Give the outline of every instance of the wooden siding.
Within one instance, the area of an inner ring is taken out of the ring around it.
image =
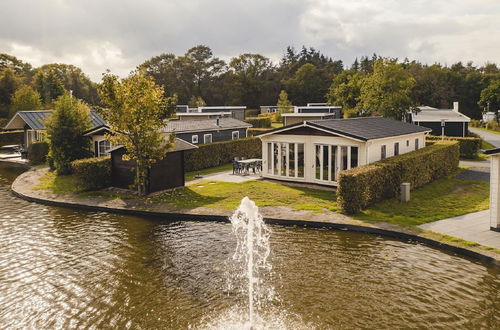
[[[241,128],[239,129],[231,129],[215,131],[204,131],[188,133],[176,133],[176,137],[185,141],[192,143],[192,136],[197,134],[198,138],[198,144],[204,144],[204,134],[212,134],[212,142],[219,142],[223,141],[232,140],[232,131],[239,131],[239,138],[246,138],[246,128]]]
[[[468,133],[468,123],[458,122],[445,122],[445,130],[444,132],[445,136],[460,137],[464,137],[464,129],[463,125],[465,124],[465,137]],[[441,127],[441,122],[420,122],[419,125],[420,126],[432,129],[431,135],[441,136],[442,132]]]

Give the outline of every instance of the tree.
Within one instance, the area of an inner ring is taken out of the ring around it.
[[[395,60],[382,58],[375,61],[372,74],[367,77],[362,84],[360,98],[361,102],[360,105],[362,110],[369,113],[399,120],[403,119],[405,115],[414,105],[410,95],[415,84],[415,80]]]
[[[8,116],[9,112],[8,111],[12,97],[18,87],[20,83],[19,77],[15,74],[14,70],[8,68],[0,72],[0,117]]]
[[[126,159],[135,161],[135,185],[139,194],[143,195],[147,193],[148,181],[148,172],[152,164],[164,158],[168,150],[173,144],[174,135],[172,133],[166,141],[161,130],[165,125],[164,118],[166,101],[163,88],[155,83],[152,77],[146,75],[141,71],[136,71],[120,82],[117,76],[106,72],[98,89],[101,100],[108,107],[101,110],[101,114],[108,124],[113,134],[107,137],[115,145],[123,145],[126,150]]]
[[[493,80],[487,87],[481,91],[480,98],[477,104],[484,109],[496,112],[498,110],[500,110],[500,80]]]
[[[58,175],[70,174],[71,169],[71,162],[78,159],[86,158],[91,156],[89,138],[82,134],[91,127],[90,110],[82,101],[73,97],[67,92],[56,99],[54,106],[54,110],[46,121],[47,135],[49,143],[49,152],[48,157],[51,161]]]
[[[188,107],[191,108],[196,108],[206,106],[206,104],[204,100],[200,97],[192,96],[189,101],[188,103]]]
[[[285,81],[285,86],[293,103],[299,105],[303,105],[309,102],[320,102],[324,101],[325,96],[329,83],[327,80],[328,85],[326,85],[318,69],[312,64],[307,63],[300,67],[295,74],[293,78]]]
[[[288,93],[284,90],[282,90],[279,95],[277,103],[278,111],[278,116],[277,121],[281,122],[282,118],[281,114],[290,112],[290,108],[292,105],[288,98]]]
[[[361,87],[365,76],[353,69],[347,70],[335,76],[328,92],[327,96],[328,103],[332,105],[338,105],[343,107],[343,111],[348,117],[357,115],[359,101],[360,103]]]
[[[40,94],[31,87],[24,85],[16,90],[12,98],[11,105],[11,117],[18,111],[31,110],[38,110],[42,109],[42,104]]]
[[[35,74],[33,83],[35,88],[40,94],[44,103],[48,105],[52,103],[53,101],[66,92],[66,90],[62,82],[53,71],[49,71],[37,70]]]

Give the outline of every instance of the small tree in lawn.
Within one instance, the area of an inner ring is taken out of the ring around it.
[[[39,110],[43,108],[40,94],[29,86],[25,85],[17,89],[12,98],[11,103],[11,117],[18,111],[31,110]]]
[[[278,111],[277,118],[276,117],[275,120],[281,122],[283,121],[281,114],[284,113],[290,112],[291,102],[289,101],[287,92],[285,90],[281,90],[277,103],[277,113]]]
[[[119,81],[118,77],[109,73],[104,74],[102,82],[98,89],[101,100],[108,107],[101,110],[102,116],[107,122],[113,134],[107,137],[115,145],[123,145],[126,150],[125,159],[135,161],[135,185],[139,194],[143,195],[147,193],[147,185],[148,171],[153,163],[165,157],[167,151],[173,144],[174,134],[170,135],[167,142],[161,130],[165,125],[165,106],[170,102],[164,96],[164,91],[162,87],[155,84],[153,78],[136,71],[126,78]]]
[[[82,134],[91,127],[90,110],[82,101],[73,97],[69,93],[65,93],[57,98],[54,104],[54,110],[46,121],[47,135],[49,143],[49,152],[48,157],[57,173],[61,175],[69,174],[71,170],[70,163],[75,160],[85,158],[91,156],[90,147],[90,140]]]

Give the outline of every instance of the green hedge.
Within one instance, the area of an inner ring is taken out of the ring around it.
[[[24,131],[20,130],[16,130],[18,131],[8,131],[0,132],[0,146],[8,145],[12,145],[23,144],[24,142]]]
[[[28,158],[30,162],[31,165],[36,165],[43,164],[46,162],[47,156],[49,149],[48,143],[46,142],[34,142],[29,145],[28,150]]]
[[[246,118],[251,117],[257,117],[260,113],[260,109],[246,109],[245,112],[245,116]]]
[[[249,128],[247,131],[248,136],[254,136],[261,133],[266,132],[270,130],[270,128]]]
[[[250,117],[244,120],[248,123],[252,125],[253,125],[254,128],[271,128],[272,126],[272,121],[270,117]]]
[[[475,158],[481,147],[481,138],[470,136],[472,137],[444,137],[445,141],[446,140],[458,141],[460,146],[460,157],[464,158],[473,159]],[[434,141],[440,140],[443,138],[436,136],[427,136],[425,140]]]
[[[240,139],[213,143],[204,145],[199,145],[199,148],[185,151],[184,153],[185,171],[188,172],[214,167],[230,163],[235,157],[258,158],[262,158],[262,144],[259,138],[252,137],[250,138]]]
[[[457,141],[436,141],[434,144],[416,151],[393,157],[367,165],[340,172],[337,193],[337,201],[343,213],[354,214],[375,202],[397,196],[400,190],[401,183],[409,181],[411,189],[415,189],[433,181],[451,174],[457,168],[459,160],[459,145]]]
[[[111,159],[109,155],[104,157],[94,158],[89,158],[78,160],[71,162],[71,169],[73,174],[78,180],[79,184],[83,190],[95,190],[110,186],[111,182]]]

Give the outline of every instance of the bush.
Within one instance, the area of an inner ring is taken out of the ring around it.
[[[34,142],[29,145],[28,150],[28,158],[31,164],[31,165],[35,165],[44,164],[45,163],[47,159],[47,155],[49,150],[49,146],[47,142]]]
[[[9,145],[20,145],[24,143],[24,131],[20,130],[16,130],[18,131],[8,131],[0,132],[0,146]]]
[[[246,118],[251,117],[255,117],[259,116],[260,112],[260,109],[246,109],[245,112],[245,116]]]
[[[460,157],[470,159],[474,159],[479,151],[481,147],[481,138],[475,137],[469,136],[471,137],[444,137],[444,141],[445,140],[459,141],[460,151]],[[425,140],[433,141],[437,141],[443,138],[436,136],[427,136]]]
[[[247,131],[247,133],[249,137],[257,135],[261,133],[266,132],[270,130],[269,128],[249,128]]]
[[[213,144],[200,145],[199,148],[185,151],[184,154],[185,172],[189,172],[214,167],[230,163],[235,157],[257,158],[261,158],[262,154],[262,144],[259,138],[249,138],[234,140],[212,143]]]
[[[400,191],[400,184],[409,181],[411,189],[415,189],[433,181],[451,174],[457,168],[459,160],[459,143],[455,141],[436,141],[434,144],[416,151],[393,157],[367,165],[340,172],[337,194],[337,201],[343,213],[354,214],[375,202],[397,196]]]
[[[272,126],[272,121],[270,117],[250,117],[252,118],[248,118],[244,121],[246,122],[252,125],[253,125],[254,128],[271,128]]]
[[[471,119],[470,123],[468,124],[472,127],[479,127],[481,126],[481,122],[480,121],[475,119]],[[470,132],[469,133],[470,135]]]
[[[111,159],[109,155],[104,157],[94,158],[89,158],[78,160],[71,162],[71,168],[72,172],[78,181],[83,190],[95,190],[110,186],[111,182]]]

